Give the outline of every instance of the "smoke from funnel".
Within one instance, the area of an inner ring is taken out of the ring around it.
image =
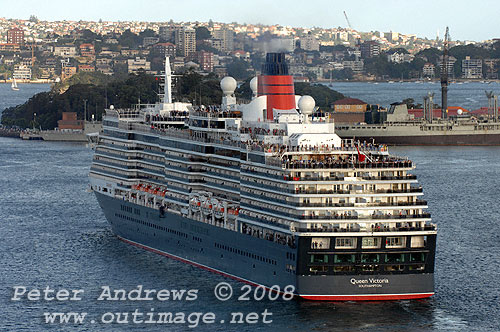
[[[293,52],[294,48],[294,42],[293,38],[275,38],[265,42],[263,44],[263,52],[266,53],[283,53],[281,52],[288,53]]]

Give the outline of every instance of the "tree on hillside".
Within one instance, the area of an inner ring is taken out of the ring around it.
[[[129,28],[122,33],[118,39],[120,45],[132,49],[136,49],[140,45],[141,41],[140,37],[132,32]]]
[[[396,53],[409,54],[409,53],[406,49],[399,47],[401,48],[394,48],[389,50],[384,53],[388,54],[392,54]]]
[[[238,80],[242,80],[246,79],[251,76],[251,72],[248,71],[249,67],[249,63],[243,60],[237,59],[233,59],[233,62],[229,63],[227,66],[227,70],[228,74]]]
[[[459,61],[463,60],[466,56],[470,56],[472,58],[479,59],[483,59],[491,57],[491,51],[485,48],[479,47],[471,44],[469,45],[462,45],[453,47],[449,50],[449,54],[454,57]]]
[[[211,38],[211,34],[209,30],[205,27],[201,26],[202,27],[196,27],[195,32],[196,30],[196,40],[206,40]]]
[[[156,37],[158,36],[154,30],[148,29],[146,29],[139,33],[139,37],[142,39],[144,39],[146,37]]]
[[[313,97],[316,102],[316,106],[325,109],[330,109],[332,103],[339,99],[346,98],[343,94],[333,90],[324,85],[320,84],[300,83],[295,83],[295,95],[309,95]]]
[[[82,32],[82,36],[81,38],[83,42],[87,43],[91,43],[95,41],[99,36],[99,35],[88,29],[84,29]]]
[[[442,54],[442,51],[436,48],[429,48],[418,52],[415,56],[415,57],[424,58],[429,62],[434,64],[438,64],[439,63],[439,59]]]

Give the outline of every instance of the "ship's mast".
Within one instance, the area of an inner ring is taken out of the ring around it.
[[[166,55],[165,62],[165,73],[164,94],[164,103],[172,103],[172,93],[171,89],[172,77],[170,64],[168,55],[167,57]]]
[[[449,33],[449,29],[447,26],[444,38],[443,47],[443,54],[441,68],[441,87],[442,97],[441,118],[443,119],[447,118],[447,95],[449,82],[448,81],[448,60],[449,56],[448,51],[450,38]]]

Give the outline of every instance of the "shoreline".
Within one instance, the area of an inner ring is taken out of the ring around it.
[[[38,79],[40,80],[17,80],[16,78],[16,82],[19,84],[51,84],[55,83],[55,81],[50,79],[44,80]],[[7,80],[0,80],[0,84],[10,84],[14,81],[11,79]]]

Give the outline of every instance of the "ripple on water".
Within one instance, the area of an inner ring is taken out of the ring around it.
[[[424,197],[429,203],[429,209],[439,228],[436,262],[436,297],[419,301],[322,303],[302,301],[220,302],[213,297],[213,288],[219,281],[227,281],[237,290],[242,284],[125,244],[113,235],[93,195],[86,193],[91,152],[81,145],[31,142],[0,138],[0,198],[1,267],[0,283],[8,289],[1,301],[0,329],[11,332],[40,330],[40,326],[57,332],[62,326],[47,327],[40,324],[43,311],[65,310],[88,311],[95,316],[108,310],[133,311],[136,307],[148,312],[152,307],[157,311],[213,311],[219,316],[228,315],[231,311],[260,312],[266,309],[273,313],[272,329],[278,331],[481,331],[500,330],[500,325],[495,318],[500,316],[497,284],[500,277],[499,244],[497,197],[500,184],[500,148],[444,148],[403,147],[393,148],[392,152],[409,157],[417,163],[415,171],[424,187]],[[143,303],[130,302],[104,303],[96,300],[103,285],[130,290],[140,284],[153,289],[199,288],[199,299],[190,303],[163,302]],[[8,302],[12,285],[46,286],[85,289],[85,299],[76,303]],[[185,331],[185,326],[148,326],[148,331]],[[239,326],[238,331],[268,331],[270,326]],[[92,331],[92,325],[71,326],[71,331]],[[123,331],[123,326],[106,326],[106,331]],[[226,331],[228,326],[210,326],[211,331]],[[140,330],[145,326],[127,326],[127,330]]]

